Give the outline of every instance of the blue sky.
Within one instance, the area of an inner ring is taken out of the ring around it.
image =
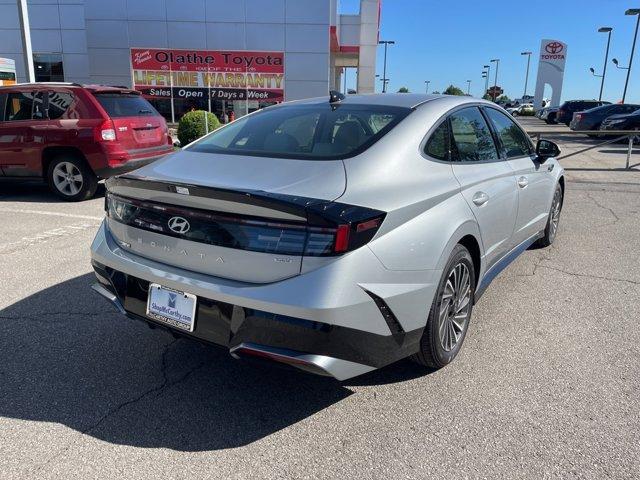
[[[568,50],[562,99],[597,98],[601,80],[592,76],[588,69],[593,66],[599,74],[603,67],[607,34],[597,32],[599,27],[606,26],[613,28],[603,99],[615,102],[621,99],[627,70],[617,70],[610,60],[615,56],[623,66],[628,65],[636,18],[623,15],[627,8],[640,8],[640,0],[492,0],[488,2],[476,0],[443,1],[439,0],[382,0],[381,39],[396,40],[396,45],[388,47],[387,74],[390,79],[389,91],[396,91],[402,86],[406,86],[413,92],[424,92],[424,80],[431,80],[430,91],[443,89],[451,83],[466,90],[466,79],[472,80],[471,95],[479,96],[485,86],[481,77],[482,67],[493,58],[501,58],[498,83],[512,99],[523,95],[526,66],[526,57],[519,54],[523,51],[532,51],[528,93],[533,94],[537,70],[537,56],[542,38],[558,39],[568,43]],[[626,101],[640,103],[640,39],[638,40]],[[342,13],[357,12],[360,0],[340,0]],[[347,78],[348,88],[355,88],[355,73],[350,71]],[[377,68],[382,74],[383,48],[379,46]],[[493,84],[493,65],[490,80]]]

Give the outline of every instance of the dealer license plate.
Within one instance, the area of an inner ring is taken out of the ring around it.
[[[193,332],[194,328],[197,299],[195,295],[164,287],[158,284],[150,284],[149,289],[146,312],[149,317],[173,327],[184,331]]]

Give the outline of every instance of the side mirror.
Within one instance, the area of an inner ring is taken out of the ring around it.
[[[536,154],[540,162],[543,163],[549,158],[559,156],[561,152],[557,144],[548,140],[541,139],[537,142],[536,149]]]

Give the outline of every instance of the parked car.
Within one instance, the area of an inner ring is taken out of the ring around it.
[[[640,108],[640,105],[628,104],[611,104],[597,107],[587,110],[574,113],[573,118],[569,125],[572,130],[598,130],[603,120],[612,115],[633,113],[635,111]]]
[[[407,356],[429,367],[442,367],[452,361],[464,343],[474,304],[496,275],[531,244],[550,245],[557,234],[564,189],[563,167],[554,159],[560,152],[554,143],[541,139],[536,146],[509,114],[491,102],[461,96],[397,94],[343,96],[333,91],[330,97],[281,104],[257,111],[221,128],[171,156],[106,182],[106,216],[91,247],[92,262],[98,281],[93,287],[127,316],[226,347],[233,356],[276,361],[341,380],[376,369]]]
[[[548,124],[555,124],[557,123],[556,119],[557,113],[559,109],[558,107],[545,107],[540,111],[539,118],[544,121]]]
[[[621,114],[612,115],[603,120],[600,126],[600,130],[640,130],[640,109],[636,109],[633,113]],[[634,139],[635,143],[640,143],[640,132]]]
[[[64,83],[35,83],[0,87],[0,178],[13,181],[35,180],[46,181],[53,192],[64,200],[75,201],[90,198],[96,191],[98,180],[129,171],[149,163],[173,151],[166,121],[138,92],[126,88]]]
[[[587,110],[596,107],[610,104],[610,102],[593,100],[573,100],[565,102],[560,106],[556,116],[557,123],[563,123],[569,126],[575,112]]]
[[[531,116],[535,113],[534,109],[533,104],[523,104],[516,107],[508,108],[506,109],[511,115],[516,116]]]

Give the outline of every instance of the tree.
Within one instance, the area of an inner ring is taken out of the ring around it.
[[[490,96],[488,93],[485,93],[482,98],[482,99],[487,100],[492,100],[491,94]]]
[[[409,93],[409,89],[406,87],[401,87],[398,91],[398,93]]]
[[[499,96],[496,100],[497,103],[507,103],[511,102],[511,100],[508,96],[503,94],[504,95]]]
[[[451,95],[464,96],[464,92],[459,88],[452,85],[449,85],[446,90],[442,93],[449,95]]]

